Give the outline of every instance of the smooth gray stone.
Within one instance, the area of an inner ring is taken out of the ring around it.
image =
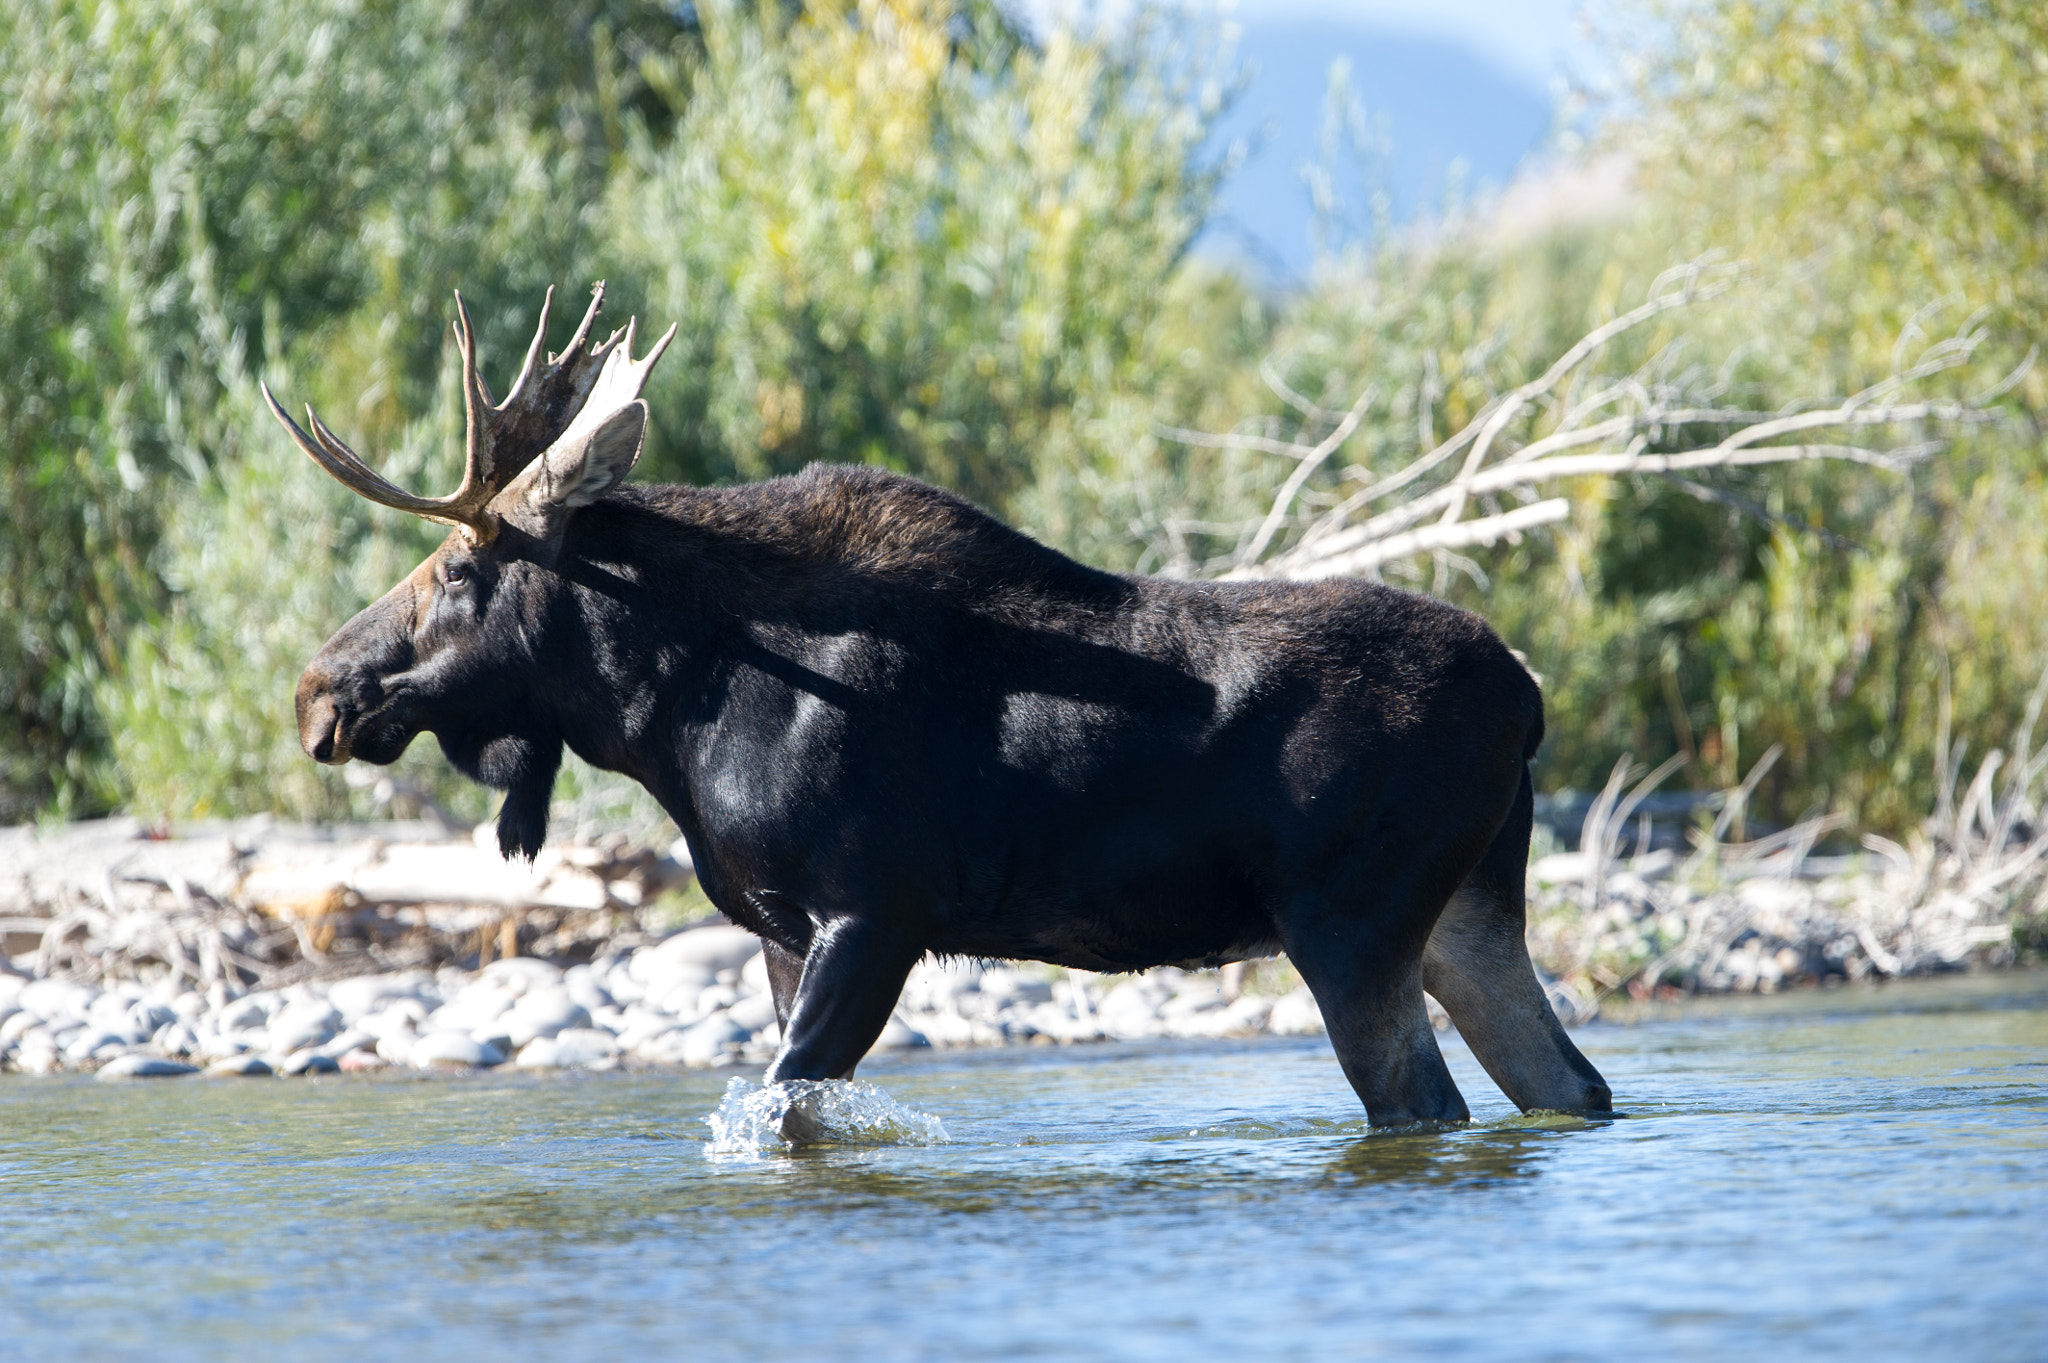
[[[100,1068],[97,1077],[102,1080],[174,1077],[198,1073],[197,1067],[172,1060],[136,1054],[130,1054],[118,1057]]]
[[[243,1054],[220,1059],[206,1068],[205,1074],[217,1076],[244,1077],[269,1076],[273,1073],[271,1065],[259,1056],[252,1054]]]
[[[333,1057],[316,1050],[301,1050],[289,1056],[281,1066],[279,1072],[285,1075],[326,1074],[339,1072],[339,1064]]]
[[[410,1047],[408,1054],[409,1063],[416,1068],[451,1065],[476,1067],[493,1066],[503,1063],[504,1053],[494,1046],[483,1044],[464,1032],[436,1031],[423,1036]]]
[[[540,1037],[552,1037],[566,1029],[589,1028],[592,1024],[591,1014],[586,1008],[572,999],[565,990],[552,990],[544,993],[528,995],[508,1013],[496,1021],[509,1043],[507,1049],[515,1050]]]
[[[288,1053],[323,1044],[340,1033],[343,1026],[343,1017],[339,1011],[323,1002],[297,1005],[288,1008],[272,1021],[268,1030],[269,1045],[272,1049]]]

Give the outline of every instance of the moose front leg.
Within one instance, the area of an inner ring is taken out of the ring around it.
[[[815,932],[785,1021],[781,1048],[763,1082],[849,1078],[880,1034],[897,1003],[910,970],[923,953],[922,943],[907,940],[903,934],[854,918],[832,920]]]
[[[795,961],[794,954],[769,945],[768,963],[782,1028],[782,1046],[763,1081],[848,1079],[880,1034],[900,996],[908,972],[923,952],[896,933],[856,919],[839,919],[816,931],[793,987],[794,998],[785,1009],[776,953],[780,952],[784,966]],[[782,1119],[782,1137],[794,1144],[814,1143],[826,1135],[818,1120],[800,1098],[791,1102]]]

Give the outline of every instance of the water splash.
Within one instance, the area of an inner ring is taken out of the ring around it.
[[[939,1118],[906,1108],[876,1086],[859,1080],[790,1081],[762,1086],[736,1076],[730,1079],[720,1106],[703,1118],[713,1133],[706,1154],[714,1158],[753,1157],[790,1146],[784,1134],[785,1120],[795,1108],[798,1122],[815,1132],[808,1141],[839,1144],[938,1144],[950,1139]]]

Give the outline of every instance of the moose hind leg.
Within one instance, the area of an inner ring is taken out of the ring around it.
[[[1525,876],[1533,806],[1531,783],[1525,771],[1515,806],[1484,857],[1452,896],[1430,936],[1422,958],[1424,987],[1441,1003],[1486,1071],[1520,1109],[1580,1112],[1612,1110],[1611,1090],[1601,1075],[1570,1040],[1537,979],[1526,947]]]
[[[1286,953],[1318,1001],[1335,1054],[1375,1126],[1397,1126],[1423,1122],[1453,1122],[1469,1120],[1469,1111],[1440,1053],[1424,1002],[1419,949],[1358,919],[1324,911],[1289,914],[1281,929]]]
[[[763,938],[763,955],[778,1027],[786,1033],[804,965],[804,957],[771,940]]]

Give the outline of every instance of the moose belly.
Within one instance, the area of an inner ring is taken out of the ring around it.
[[[1081,969],[1116,973],[1170,964],[1196,969],[1273,955],[1280,950],[1277,929],[1244,876],[1216,864],[1190,863],[1140,876],[1091,875],[1074,877],[1062,883],[1016,883],[1000,899],[962,906],[935,947],[941,953],[994,958],[1036,960]]]

